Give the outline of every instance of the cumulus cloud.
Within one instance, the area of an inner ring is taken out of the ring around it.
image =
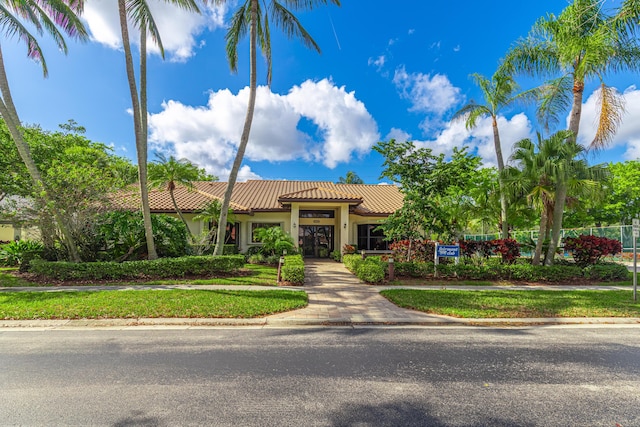
[[[370,66],[372,65],[376,67],[379,72],[383,67],[385,65],[386,59],[385,55],[381,55],[376,58],[369,58],[368,61],[368,65]]]
[[[355,155],[366,154],[379,139],[377,125],[360,100],[356,99],[355,94],[333,84],[330,80],[325,79],[317,82],[307,81],[299,86],[294,86],[287,95],[273,94],[268,87],[258,87],[255,112],[249,142],[245,156],[247,160],[277,162],[303,159],[312,162],[320,162],[330,168],[336,167],[338,163],[347,162]],[[189,158],[211,173],[226,180],[239,143],[247,106],[249,89],[245,88],[235,94],[226,89],[210,93],[209,100],[206,106],[188,106],[174,100],[163,103],[161,112],[149,116],[150,140],[154,148],[163,151],[170,151],[181,157]],[[245,166],[245,176],[251,176],[252,172]]]
[[[469,146],[469,151],[475,153],[481,157],[485,166],[497,166],[493,135],[492,123],[490,118],[479,119],[475,128],[467,130],[464,121],[446,122],[434,138],[425,140],[412,140],[417,147],[432,149],[434,154],[443,154],[449,157],[453,152],[454,147]],[[534,133],[532,129],[532,124],[525,114],[521,113],[509,119],[502,116],[498,116],[498,124],[500,132],[502,153],[506,164],[512,151],[513,145],[518,141],[525,138],[532,138]],[[394,128],[386,137],[402,141],[411,139],[411,135],[400,129]]]
[[[198,44],[196,40],[199,33],[206,27],[213,29],[224,26],[224,17],[227,7],[226,3],[221,6],[201,6],[202,15],[186,11],[162,0],[148,0],[149,6],[156,22],[165,51],[172,61],[184,61],[192,56]],[[86,22],[93,40],[114,49],[118,49],[122,46],[117,2],[113,0],[87,0],[83,17]],[[139,37],[130,22],[131,42],[137,45]],[[159,48],[149,41],[148,48],[151,53],[159,54]]]
[[[396,70],[393,81],[400,92],[402,97],[410,101],[412,105],[410,111],[422,112],[441,116],[458,104],[462,101],[462,97],[460,93],[460,89],[454,86],[449,80],[447,76],[440,74],[431,75],[420,73],[408,73],[404,67],[400,67]]]
[[[640,123],[637,119],[640,115],[640,91],[635,86],[631,86],[622,93],[625,103],[625,114],[618,130],[609,147],[625,147],[626,150],[624,156],[625,160],[635,160],[640,158]],[[583,105],[578,141],[583,145],[588,146],[594,138],[597,129],[599,89],[591,94]]]

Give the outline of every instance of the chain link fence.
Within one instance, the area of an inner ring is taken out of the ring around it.
[[[623,225],[621,226],[596,227],[567,229],[562,229],[561,234],[562,240],[566,237],[577,237],[581,235],[592,235],[600,237],[605,237],[622,242],[623,252],[633,252],[633,234],[631,225]],[[539,234],[537,230],[529,231],[512,231],[510,236],[521,244],[536,244]],[[479,241],[499,239],[501,234],[495,233],[493,234],[478,234],[474,235],[468,234],[463,235],[465,240],[481,240]],[[640,249],[640,237],[636,240],[636,244]]]

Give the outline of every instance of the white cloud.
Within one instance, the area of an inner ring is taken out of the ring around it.
[[[467,130],[464,121],[458,121],[445,123],[442,128],[432,140],[412,140],[417,147],[430,148],[434,154],[444,154],[449,157],[453,152],[453,148],[467,146],[470,152],[475,152],[482,158],[484,166],[497,166],[493,135],[492,123],[490,118],[479,119],[475,128]],[[509,119],[502,116],[498,116],[498,124],[500,133],[503,158],[506,164],[511,154],[513,145],[518,141],[524,138],[533,138],[532,124],[524,114],[520,113]],[[389,135],[400,140],[409,140],[410,135],[399,129],[392,129]]]
[[[379,57],[375,58],[369,58],[368,60],[368,64],[369,66],[374,65],[377,69],[379,72],[385,64],[386,60],[386,59],[385,55],[380,55]]]
[[[212,29],[224,26],[224,16],[227,6],[200,6],[202,15],[186,11],[162,0],[148,0],[150,8],[159,30],[164,49],[171,61],[184,61],[193,56],[195,48],[202,43],[196,41],[197,36],[206,26]],[[83,17],[87,24],[93,40],[114,49],[119,49],[122,45],[117,3],[113,0],[87,0]],[[132,43],[137,44],[139,38],[137,30],[130,23],[129,28]],[[148,50],[159,55],[159,49],[149,40]]]
[[[317,82],[307,81],[299,86],[294,86],[287,95],[274,94],[266,87],[259,87],[250,138],[245,156],[247,160],[276,162],[301,159],[320,162],[332,169],[339,163],[349,161],[353,155],[366,154],[379,139],[376,123],[366,109],[363,103],[355,98],[355,94],[335,85],[330,81],[326,79]],[[186,157],[223,179],[227,177],[238,146],[245,116],[249,90],[245,88],[236,94],[223,90],[211,93],[207,106],[195,107],[185,105],[177,101],[164,102],[160,113],[150,115],[149,124],[151,132],[150,138],[153,148],[162,151],[171,151],[179,157]],[[250,177],[252,173],[246,165],[243,174]]]
[[[624,156],[625,160],[635,160],[640,158],[640,121],[636,118],[640,117],[640,91],[635,86],[631,86],[622,93],[625,101],[625,114],[618,130],[609,147],[625,147],[626,149]],[[583,105],[578,140],[583,145],[588,146],[595,136],[597,124],[597,105],[599,90],[595,90]]]
[[[409,74],[403,66],[396,70],[393,81],[396,86],[401,92],[402,97],[408,99],[412,104],[410,111],[429,113],[441,116],[458,104],[462,101],[462,97],[460,93],[460,89],[452,85],[447,76],[440,74],[436,74],[432,76],[428,74],[414,73]]]
[[[410,141],[412,135],[401,129],[396,128],[392,128],[385,138],[385,140],[395,139],[397,141],[402,142],[406,141]]]

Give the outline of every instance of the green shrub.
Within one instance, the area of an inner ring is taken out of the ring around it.
[[[280,256],[285,251],[290,254],[296,251],[292,237],[284,231],[278,226],[275,227],[265,228],[257,228],[253,231],[255,240],[262,243],[261,252],[264,256],[273,255]]]
[[[4,245],[0,246],[0,265],[11,266],[19,266],[20,271],[27,271],[30,263],[33,260],[41,257],[44,247],[41,242],[30,240],[19,240],[17,241],[12,241]]]
[[[625,265],[614,263],[599,263],[585,268],[584,271],[585,277],[593,280],[612,281],[626,280],[629,275],[629,271]]]
[[[385,277],[385,268],[379,262],[364,260],[357,265],[356,270],[356,276],[361,280],[367,283],[375,284],[379,283],[383,281]]]
[[[262,264],[266,263],[266,257],[260,253],[254,253],[256,254],[249,255],[247,258],[247,262],[251,264]]]
[[[304,263],[303,259],[301,255],[290,255],[284,257],[284,264],[281,271],[282,275],[282,280],[293,284],[297,284],[301,285],[304,284],[305,276],[304,267]]]
[[[120,263],[110,262],[77,263],[63,262],[51,262],[40,260],[32,261],[29,271],[38,275],[57,280],[91,280],[114,279],[160,278],[182,277],[188,275],[206,275],[220,273],[230,273],[244,266],[244,257],[240,255],[215,257],[209,256],[193,256],[177,258],[162,258],[150,261],[133,261]]]
[[[341,252],[336,250],[337,251],[332,251],[330,255],[332,259],[333,259],[337,262],[341,262],[342,258],[342,256]]]
[[[345,254],[342,259],[343,262],[346,268],[350,271],[355,274],[356,270],[356,267],[357,263],[362,262],[362,258],[360,255],[354,254]]]
[[[425,278],[433,276],[434,270],[434,263],[416,262],[395,262],[394,269],[396,276],[405,276],[412,277]]]

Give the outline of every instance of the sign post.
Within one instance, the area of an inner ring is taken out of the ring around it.
[[[456,257],[455,263],[458,264],[459,260],[460,252],[460,245],[441,245],[437,242],[435,243],[434,264],[434,277],[437,277],[437,267],[440,257]]]
[[[637,302],[637,240],[640,235],[640,219],[634,218],[632,221],[633,243],[633,300]]]

